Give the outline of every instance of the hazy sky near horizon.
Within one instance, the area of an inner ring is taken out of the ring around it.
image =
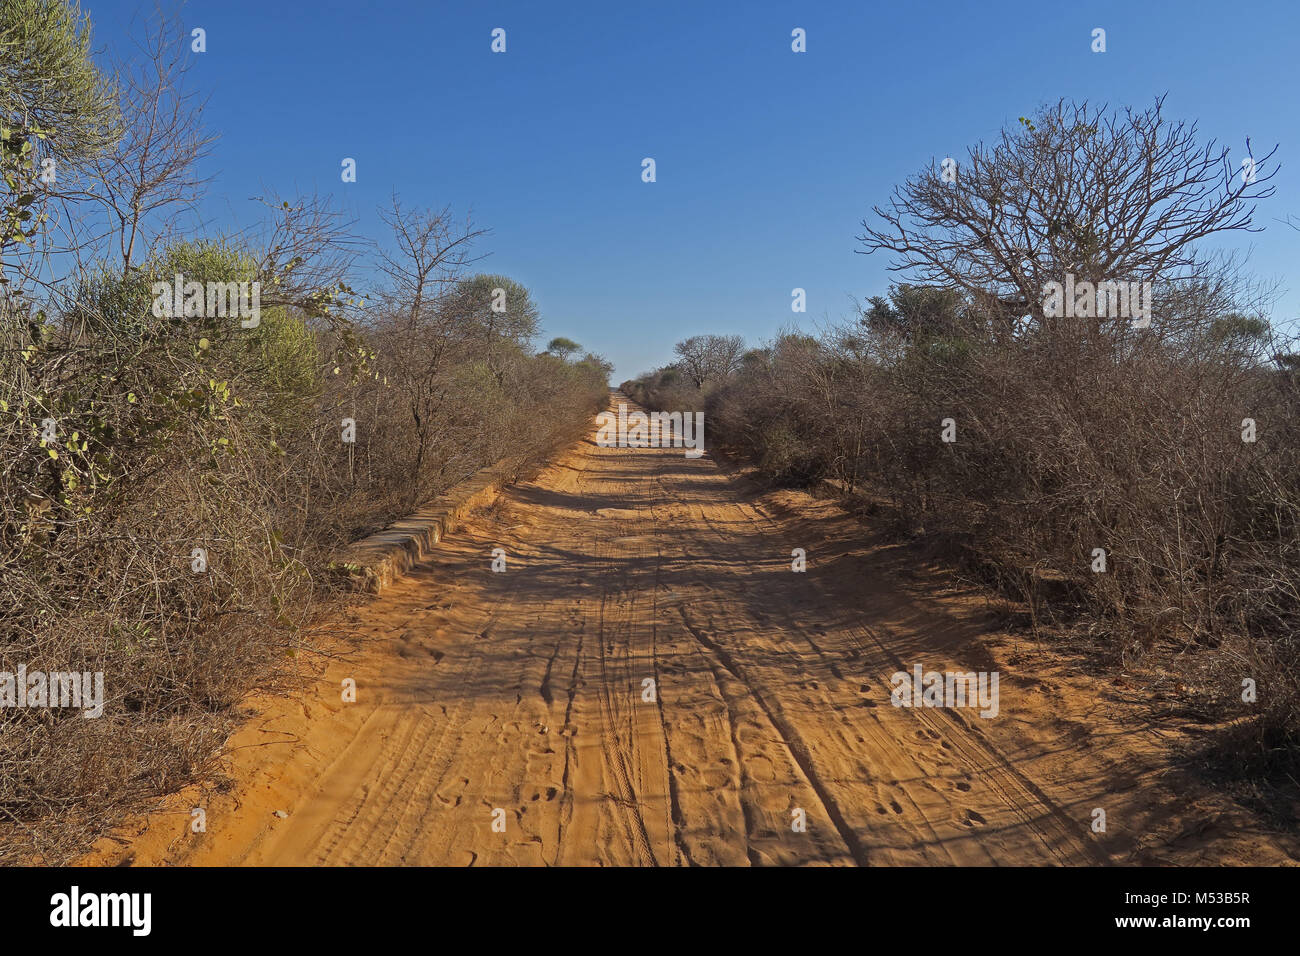
[[[266,191],[332,193],[357,217],[359,232],[381,236],[376,209],[395,189],[407,205],[449,206],[492,231],[480,244],[481,270],[510,275],[530,288],[542,312],[544,338],[564,334],[615,362],[614,383],[671,361],[673,342],[699,332],[739,334],[753,345],[795,324],[807,329],[850,316],[854,301],[889,289],[888,258],[858,255],[861,220],[912,172],[996,137],[1002,127],[1061,97],[1143,109],[1164,93],[1167,116],[1197,121],[1202,138],[1224,142],[1239,162],[1249,135],[1257,157],[1278,144],[1276,194],[1257,209],[1257,233],[1216,244],[1250,253],[1249,271],[1280,286],[1274,321],[1300,317],[1300,233],[1278,221],[1300,213],[1300,83],[1300,3],[1089,3],[1013,2],[479,3],[420,0],[192,0],[184,7],[184,24],[206,30],[207,52],[195,55],[191,81],[210,98],[206,123],[221,137],[204,171],[215,176],[202,211],[211,232],[232,232],[257,218],[251,198]],[[124,52],[131,23],[153,7],[137,0],[81,0],[95,25],[95,48]],[[791,289],[806,289],[807,313],[791,313]],[[806,30],[807,53],[791,52],[791,30]],[[357,162],[356,183],[339,179],[344,156]],[[1090,51],[1095,27],[1106,29],[1107,52]],[[655,158],[657,182],[641,182],[644,157]],[[491,52],[493,28],[506,30],[506,53]]]

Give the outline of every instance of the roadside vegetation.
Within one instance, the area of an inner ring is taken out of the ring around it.
[[[0,476],[0,672],[103,672],[103,716],[86,720],[76,708],[0,708],[0,862],[63,862],[121,815],[204,774],[236,719],[236,704],[251,689],[274,679],[310,641],[312,625],[342,590],[346,574],[331,563],[340,546],[389,522],[488,465],[504,461],[521,474],[582,433],[607,399],[608,364],[565,338],[538,353],[542,319],[528,289],[508,277],[477,272],[486,231],[444,209],[409,208],[396,195],[381,214],[388,234],[367,240],[323,196],[263,197],[259,227],[225,235],[192,224],[207,183],[201,169],[215,139],[203,124],[203,100],[186,84],[186,43],[178,24],[162,17],[148,25],[135,60],[114,64],[95,57],[90,18],[64,0],[0,0]],[[156,309],[157,285],[181,274],[187,282],[260,284],[257,320]]]
[[[834,481],[902,535],[924,535],[1025,609],[1029,626],[1079,647],[1103,666],[1140,671],[1154,703],[1189,720],[1217,724],[1218,761],[1250,776],[1295,774],[1300,724],[1300,357],[1269,314],[1269,298],[1231,257],[1215,253],[1213,240],[1259,227],[1255,203],[1270,196],[1271,156],[1256,153],[1247,171],[1240,156],[1166,116],[1159,101],[1147,110],[1109,111],[1062,101],[1014,124],[995,143],[974,146],[948,178],[939,164],[916,173],[863,223],[862,252],[888,254],[901,280],[831,329],[792,331],[747,352],[735,338],[703,335],[678,343],[678,362],[622,385],[626,394],[652,408],[706,411],[710,440],[742,455],[771,481],[798,485]],[[1044,290],[1071,281],[1151,283],[1150,320],[1099,314],[1083,300],[1069,317],[1060,314]]]

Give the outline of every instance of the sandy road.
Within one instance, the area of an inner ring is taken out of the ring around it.
[[[193,835],[187,815],[151,827],[130,846],[133,861],[203,864],[697,865],[796,864],[1091,864],[1124,859],[1143,843],[1135,819],[1178,816],[1142,785],[1118,732],[1093,721],[1089,687],[1002,672],[1000,718],[982,719],[975,710],[891,707],[889,675],[918,663],[935,670],[994,668],[983,604],[944,589],[943,580],[836,508],[797,492],[761,492],[708,457],[691,461],[678,449],[599,448],[589,440],[446,540],[438,555],[378,600],[359,609],[352,626],[360,641],[354,658],[332,664],[315,695],[274,703],[232,741],[233,793],[206,795],[207,833]],[[1089,830],[1094,806],[1108,807],[1115,823],[1105,839]],[[358,702],[340,703],[337,688],[344,675],[357,679]],[[793,548],[806,549],[807,572],[791,571]],[[493,548],[507,552],[505,573],[490,570]]]

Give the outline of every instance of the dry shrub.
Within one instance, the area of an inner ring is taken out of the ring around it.
[[[0,313],[0,450],[0,670],[103,672],[106,706],[97,720],[65,708],[0,709],[0,860],[64,860],[124,810],[191,781],[208,766],[234,720],[236,703],[306,644],[304,633],[330,604],[330,554],[349,539],[381,525],[488,464],[506,458],[520,469],[535,463],[586,426],[608,392],[599,360],[571,363],[494,341],[501,375],[490,372],[479,345],[450,329],[447,350],[420,411],[436,424],[417,455],[407,395],[421,393],[408,376],[411,343],[276,308],[264,309],[259,328],[245,331],[232,319],[154,318],[146,291],[155,277],[239,278],[244,258],[223,245],[180,245],[124,282],[107,273],[85,279],[55,316],[10,302]],[[342,417],[357,419],[357,444],[341,441]],[[45,419],[55,421],[55,440],[42,440]],[[194,549],[206,552],[206,568],[196,574]],[[409,346],[401,361],[380,349]]]
[[[1231,260],[1205,251],[1216,236],[1254,229],[1255,204],[1272,196],[1272,151],[1253,153],[1257,176],[1238,176],[1229,147],[1202,139],[1195,123],[1171,120],[1160,97],[1146,110],[1110,110],[1064,100],[1040,109],[967,150],[954,177],[932,164],[909,177],[863,222],[862,251],[889,253],[891,267],[911,280],[868,302],[855,324],[814,337],[790,333],[744,358],[738,370],[696,391],[707,402],[712,440],[735,445],[775,479],[798,483],[827,477],[869,489],[903,531],[941,536],[996,584],[1027,604],[1034,622],[1072,631],[1102,660],[1197,676],[1196,701],[1235,721],[1236,755],[1275,767],[1294,762],[1300,723],[1297,501],[1300,497],[1295,374],[1300,362],[1271,331],[1265,307]],[[1153,294],[1148,328],[1107,311],[1060,309],[1060,290],[1073,282],[1146,284]],[[663,399],[664,372],[625,386],[652,406]],[[1257,423],[1256,441],[1242,441],[1247,418]],[[945,421],[956,427],[956,442],[941,441]],[[1243,700],[1246,681],[1256,684],[1258,700]]]
[[[770,479],[794,485],[825,478],[868,489],[902,531],[940,536],[958,549],[958,556],[1030,608],[1037,623],[1075,631],[1101,658],[1157,667],[1195,667],[1211,710],[1242,718],[1234,732],[1238,757],[1291,761],[1300,729],[1297,636],[1300,613],[1300,466],[1296,380],[1259,315],[1245,315],[1234,297],[1176,288],[1163,290],[1157,320],[1146,330],[1123,323],[1064,322],[1003,337],[969,300],[943,333],[901,334],[869,319],[814,337],[788,333],[750,356],[741,371],[705,394],[711,439],[746,454]],[[692,404],[660,384],[663,372],[623,386],[630,395],[656,408]],[[1258,702],[1242,702],[1244,679],[1256,682]],[[956,443],[940,440],[945,418],[956,423]],[[1257,422],[1257,441],[1243,441],[1243,419]],[[1105,549],[1105,572],[1094,572],[1094,549]]]
[[[604,399],[608,366],[594,355],[575,363],[532,354],[537,314],[524,289],[504,276],[464,276],[483,231],[443,210],[405,209],[396,195],[381,217],[393,234],[374,248],[378,288],[369,307],[348,283],[363,240],[328,198],[261,196],[262,227],[234,242],[178,241],[209,180],[196,166],[216,139],[203,123],[204,99],[188,81],[188,28],[180,14],[160,8],[142,24],[126,63],[94,57],[89,16],[66,0],[0,1],[0,173],[0,514],[0,672],[102,672],[105,709],[95,720],[63,707],[0,708],[0,861],[65,859],[123,811],[193,780],[221,745],[241,696],[282,669],[331,598],[332,552],[488,464],[504,458],[525,469],[585,425]],[[155,308],[153,284],[179,276],[187,283],[259,283],[260,324],[245,328],[234,318],[171,317]],[[487,295],[504,288],[510,307],[500,311]],[[343,441],[344,418],[354,419],[358,441]],[[57,161],[57,177],[43,175],[46,160]]]

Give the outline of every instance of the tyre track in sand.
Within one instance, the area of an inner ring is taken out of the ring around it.
[[[978,670],[985,659],[986,624],[938,593],[942,577],[923,568],[909,587],[898,578],[897,557],[856,520],[801,493],[763,491],[708,456],[693,460],[674,448],[603,448],[588,439],[530,481],[505,489],[495,507],[470,515],[430,558],[379,598],[354,610],[349,626],[358,640],[351,658],[330,664],[315,692],[272,700],[230,743],[231,795],[211,800],[206,834],[159,814],[129,848],[136,862],[201,864],[702,865],[1096,864],[1110,859],[1089,833],[1088,800],[1106,793],[1105,772],[1087,751],[1046,760],[1047,746],[1015,737],[1015,725],[956,711],[891,707],[889,677],[920,662],[928,669]],[[1002,712],[1050,723],[1050,700],[1019,695],[1014,680],[1003,679]],[[339,703],[339,680],[356,678],[358,702]],[[491,552],[499,546],[508,554],[505,574],[491,571]],[[807,550],[807,571],[791,571],[791,549]],[[654,698],[642,698],[645,679],[654,680]],[[807,832],[791,826],[802,809]]]

